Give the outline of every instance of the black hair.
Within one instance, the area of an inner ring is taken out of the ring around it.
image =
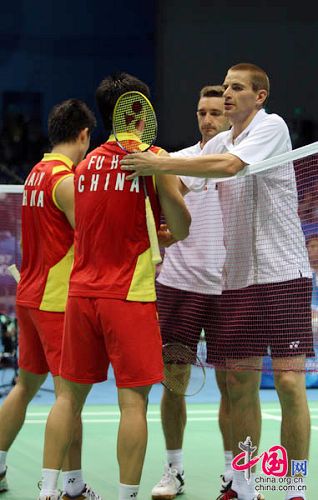
[[[127,73],[121,72],[109,76],[102,80],[96,91],[96,100],[99,111],[100,112],[104,127],[107,132],[110,132],[112,128],[112,118],[113,110],[118,99],[123,93],[131,91],[138,91],[145,95],[148,98],[150,98],[150,91],[147,85],[136,77]]]
[[[93,113],[84,102],[76,99],[70,99],[54,106],[49,115],[48,122],[48,135],[52,147],[62,143],[66,143],[75,142],[80,132],[86,128],[88,128],[90,135],[96,124],[96,120]]]

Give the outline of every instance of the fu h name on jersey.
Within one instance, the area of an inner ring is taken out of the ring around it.
[[[140,189],[139,178],[137,177],[131,181],[127,181],[125,173],[118,170],[119,165],[120,155],[114,154],[111,158],[110,167],[109,164],[109,159],[103,155],[92,155],[85,170],[90,171],[88,175],[82,173],[78,176],[76,189],[80,194],[86,190],[93,192],[98,190],[100,188],[104,191],[112,190],[119,191],[124,191],[125,185],[129,185],[129,191],[139,193]]]

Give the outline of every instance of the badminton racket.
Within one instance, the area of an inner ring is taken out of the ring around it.
[[[141,93],[136,91],[131,91],[123,94],[118,98],[114,108],[112,121],[113,131],[117,144],[127,153],[146,151],[154,144],[157,136],[157,121],[154,109],[148,98]],[[146,185],[146,179],[142,178],[145,201],[146,222],[153,264],[159,264],[162,260],[159,247],[156,225]]]
[[[189,396],[193,396],[201,391],[205,384],[206,378],[206,374],[204,366],[201,360],[196,353],[186,345],[179,343],[168,343],[163,346],[164,375],[164,379],[162,383],[168,390],[178,395]]]

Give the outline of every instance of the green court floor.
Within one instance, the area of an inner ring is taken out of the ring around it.
[[[215,500],[218,495],[219,476],[223,469],[223,460],[222,447],[217,418],[218,405],[193,404],[188,406],[188,422],[184,450],[185,454],[186,492],[179,500]],[[117,500],[117,492],[118,472],[116,458],[116,438],[119,415],[117,407],[110,405],[89,406],[85,408],[83,416],[84,424],[84,435],[83,466],[86,480],[102,495],[104,500]],[[10,491],[0,496],[1,500],[35,500],[38,494],[37,483],[40,477],[44,427],[49,406],[31,406],[27,416],[26,424],[10,451],[8,459],[8,476]],[[158,405],[150,405],[148,413],[149,431],[149,440],[139,499],[144,500],[149,499],[152,486],[158,481],[162,473],[165,456]],[[307,500],[318,500],[318,402],[311,402],[312,434],[311,459],[307,484]],[[263,427],[260,451],[265,451],[279,442],[280,411],[278,405],[274,403],[262,404],[263,418]],[[284,492],[263,491],[266,500],[284,499]],[[279,485],[263,485],[272,488]]]

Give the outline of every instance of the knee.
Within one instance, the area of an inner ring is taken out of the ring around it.
[[[121,414],[141,415],[145,416],[147,411],[148,399],[148,392],[144,392],[131,389],[133,390],[126,390],[120,394],[119,401],[119,406]]]
[[[64,392],[62,391],[58,394],[57,399],[57,404],[64,408],[65,410],[68,414],[72,414],[73,418],[76,419],[80,420],[81,413],[82,409],[82,402],[76,396],[76,395],[71,392]]]
[[[280,372],[276,373],[274,377],[275,383],[275,387],[280,398],[281,399],[285,399],[290,401],[294,401],[301,398],[300,397],[301,394],[306,392],[305,380],[305,376],[303,373],[295,372],[289,371],[291,372]]]
[[[227,392],[231,401],[234,401],[243,397],[249,399],[255,398],[258,394],[259,390],[259,380],[258,375],[253,373],[247,374],[243,372],[229,372],[227,375],[227,382],[226,389],[227,387]]]
[[[25,401],[27,403],[31,401],[37,392],[39,388],[38,385],[34,386],[34,384],[29,384],[18,380],[16,385],[14,388],[21,400]]]
[[[162,399],[162,403],[164,404],[171,405],[179,407],[180,406],[184,403],[185,399],[185,398],[182,394],[178,394],[166,388],[165,387],[163,392]]]

